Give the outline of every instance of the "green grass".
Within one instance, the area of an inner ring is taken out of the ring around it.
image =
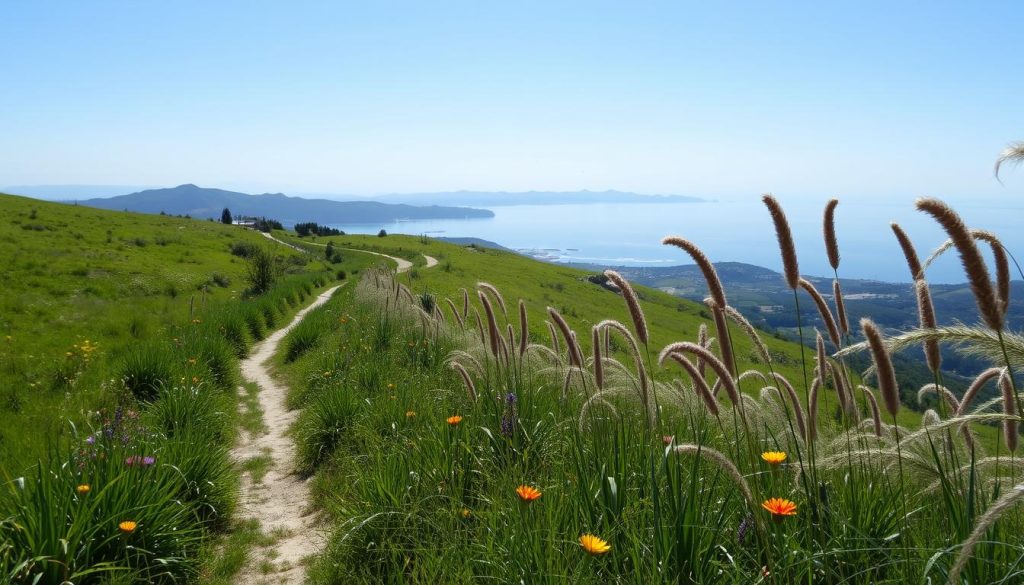
[[[189,219],[116,213],[0,195],[0,249],[6,286],[0,293],[0,385],[4,394],[0,407],[0,577],[3,582],[178,582],[199,577],[212,538],[228,528],[238,501],[239,473],[228,452],[239,427],[253,433],[265,429],[252,385],[239,394],[238,358],[247,354],[251,344],[288,319],[333,279],[337,268],[357,273],[362,263],[328,265],[242,229]],[[245,295],[245,258],[231,252],[263,246],[275,256],[277,283],[263,295]],[[265,463],[254,459],[244,467],[258,479]],[[235,562],[229,559],[213,573],[226,574]],[[137,523],[130,533],[117,525],[129,520]],[[245,540],[235,541],[235,554]]]
[[[976,519],[1010,484],[992,484],[993,470],[976,469],[958,436],[950,451],[943,431],[903,439],[904,471],[897,470],[894,441],[850,431],[835,413],[837,400],[831,388],[822,397],[813,466],[807,444],[794,436],[787,413],[750,381],[750,425],[743,425],[724,401],[722,419],[711,418],[689,389],[675,390],[672,385],[688,381],[674,370],[655,370],[659,408],[654,430],[646,430],[635,393],[622,377],[611,383],[624,391],[606,395],[610,407],[582,408],[594,388],[575,381],[564,394],[560,368],[546,367],[538,356],[527,366],[497,366],[473,330],[463,335],[446,308],[447,326],[422,319],[389,291],[366,292],[367,284],[338,294],[330,306],[339,319],[323,321],[317,343],[282,369],[293,385],[291,404],[305,408],[297,428],[301,465],[315,470],[314,497],[333,521],[334,531],[326,550],[309,568],[312,583],[523,581],[545,583],[755,582],[765,565],[772,572],[763,582],[868,583],[941,582]],[[557,307],[580,333],[607,316],[631,325],[621,298],[582,279],[582,273],[497,252],[472,250],[392,236],[372,242],[378,252],[429,253],[451,266],[397,277],[419,295],[462,300],[458,290],[484,280],[498,286],[509,303],[528,298],[532,341],[551,345],[546,328],[539,327],[546,306]],[[1020,577],[1022,515],[1013,513],[997,523],[965,573],[974,582],[1012,582]],[[703,318],[701,307],[645,289],[639,291],[652,333],[651,352],[670,341],[693,339]],[[672,453],[661,437],[720,451],[739,468],[757,501],[746,503],[729,474],[705,457]],[[766,337],[778,370],[804,391],[800,347]],[[460,378],[446,365],[449,355],[468,365],[463,349],[484,365],[474,376],[478,400],[470,400]],[[771,496],[796,500],[798,515],[774,524],[758,504]],[[589,558],[575,540],[588,531],[610,541],[610,554]],[[741,370],[757,366],[750,342],[734,329]],[[783,449],[790,457],[782,471],[760,462],[760,451]],[[519,502],[514,490],[520,483],[539,487],[544,496],[530,505]],[[911,430],[919,427],[920,415],[903,408],[897,422]],[[337,237],[338,246],[357,246],[367,238]],[[456,427],[445,422],[456,413],[464,418]],[[589,335],[581,335],[585,353],[590,352]]]

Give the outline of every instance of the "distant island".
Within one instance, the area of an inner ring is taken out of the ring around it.
[[[467,191],[404,194],[393,194],[377,197],[372,200],[389,203],[424,204],[490,207],[529,205],[600,204],[653,204],[676,203],[694,203],[707,201],[700,198],[682,195],[649,195],[611,190],[603,191],[592,191],[585,190],[569,192],[541,191],[515,192],[489,192]]]
[[[371,201],[340,201],[291,197],[280,193],[255,195],[185,184],[173,188],[153,189],[113,197],[88,199],[76,202],[81,205],[110,210],[124,210],[145,213],[162,213],[203,218],[220,218],[223,208],[228,208],[234,216],[252,216],[274,218],[286,226],[305,221],[316,221],[322,224],[367,224],[388,223],[401,220],[488,218],[494,215],[492,211],[465,207],[431,205],[419,206]]]

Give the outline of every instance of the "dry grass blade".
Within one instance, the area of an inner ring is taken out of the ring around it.
[[[885,343],[887,348],[894,353],[923,342],[928,339],[934,339],[940,342],[957,346],[963,355],[983,358],[994,363],[1004,362],[1003,349],[997,332],[984,327],[959,325],[937,327],[933,329],[916,329],[888,338]],[[1002,332],[1002,338],[1011,363],[1024,364],[1024,336],[1010,332]],[[865,350],[868,346],[862,342],[848,347],[834,354],[838,357]]]
[[[837,348],[841,347],[839,331],[834,318],[827,304],[822,296],[817,290],[812,283],[802,278],[798,278],[798,285],[806,291],[812,299],[825,325],[833,345]]]
[[[577,367],[582,367],[582,355],[578,346],[574,340],[572,331],[562,315],[555,309],[549,306],[547,309],[548,314],[561,333],[566,343],[568,350],[570,365]]]
[[[600,335],[600,328],[596,326],[592,327],[592,340],[593,362],[595,382],[598,389],[603,389],[604,385],[603,365],[602,361]]]
[[[477,288],[481,289],[494,298],[498,305],[507,322],[507,308],[503,297],[496,287],[486,282],[477,282]]]
[[[912,276],[915,281],[924,278],[924,269],[921,264],[915,249],[911,240],[899,225],[891,222],[890,226],[900,245]]]
[[[930,329],[937,327],[937,323],[929,287],[926,280],[920,279],[915,282],[915,289],[917,301],[920,327]],[[927,365],[933,373],[938,373],[941,367],[942,359],[938,341],[934,339],[924,341],[924,351]]]
[[[1007,418],[1003,421],[1004,439],[1008,448],[1011,452],[1015,452],[1018,445],[1019,437],[1019,417],[1017,416],[1016,399],[1011,378],[1008,370],[1004,369],[999,378],[999,386],[1002,396],[1003,413]]]
[[[891,416],[895,417],[899,409],[900,402],[898,388],[895,375],[890,356],[885,346],[880,332],[875,324],[870,319],[864,318],[861,322],[861,327],[871,352],[880,390],[888,412]]]
[[[837,318],[840,329],[844,335],[849,335],[850,331],[849,323],[845,306],[845,302],[843,296],[840,283],[838,279],[833,279],[833,292]]]
[[[868,388],[864,386],[859,386],[867,399],[871,413],[874,433],[876,437],[882,437],[882,423],[878,404],[873,392]]]
[[[987,325],[995,330],[1001,330],[1003,326],[1003,316],[984,261],[975,243],[973,235],[960,218],[948,205],[936,199],[920,199],[917,203],[917,208],[933,217],[945,230],[960,254],[961,262],[968,277],[980,312]]]
[[[933,383],[929,383],[922,386],[917,393],[918,404],[921,404],[926,396],[930,394],[934,394],[946,402],[950,408],[952,413],[957,414],[960,410],[960,402],[952,392],[944,386]]]
[[[475,401],[477,398],[477,394],[475,386],[467,370],[459,363],[453,361],[451,364],[451,368],[457,372],[463,380],[468,396],[471,401]]]
[[[603,274],[616,285],[622,293],[624,299],[633,322],[637,337],[640,342],[646,345],[649,339],[648,329],[645,317],[637,295],[631,286],[618,272],[611,270],[606,270]]]
[[[1013,507],[1024,495],[1024,483],[1015,486],[993,504],[977,522],[972,532],[962,545],[960,552],[948,576],[947,583],[954,585],[960,583],[960,574],[973,553],[974,548],[984,537],[990,526],[996,522],[1005,512]]]
[[[446,302],[448,305],[460,328],[464,331],[466,327],[463,318],[460,314],[455,304],[451,299],[446,297]]]
[[[839,203],[838,199],[833,198],[827,204],[824,212],[823,229],[824,238],[827,255],[831,266],[835,271],[839,268],[840,260],[839,249],[835,231],[835,227],[834,216],[836,207]]]
[[[783,210],[777,200],[770,194],[766,194],[761,198],[769,211],[773,221],[783,263],[785,280],[791,289],[796,289],[800,279],[795,247],[789,225]]]
[[[753,343],[755,348],[762,360],[769,365],[772,361],[770,353],[767,347],[762,340],[753,326],[738,310],[731,306],[727,306],[724,311],[726,315],[736,323],[747,335]]]
[[[694,390],[704,403],[708,411],[714,416],[718,417],[720,410],[716,399],[695,365],[684,356],[678,353],[672,353],[667,356],[681,366],[691,378]]]
[[[800,399],[793,386],[786,378],[777,372],[773,372],[773,376],[785,391],[793,409],[799,431],[802,438],[806,439],[806,426],[804,414]]]
[[[717,465],[732,479],[743,495],[744,499],[751,508],[755,508],[756,504],[752,492],[747,482],[736,466],[724,455],[720,452],[704,446],[695,444],[683,444],[675,447],[674,450],[676,454],[697,455],[705,458]]]
[[[662,244],[675,246],[681,249],[690,255],[701,271],[709,289],[709,293],[716,304],[723,307],[728,305],[722,284],[712,263],[702,251],[694,244],[688,240],[677,236],[669,236],[662,239]]]
[[[1000,182],[999,173],[1002,166],[1007,163],[1014,164],[1019,164],[1024,161],[1024,142],[1014,142],[1009,145],[1001,152],[994,165],[994,174]]]
[[[521,298],[518,303],[520,323],[520,329],[519,352],[521,357],[525,353],[529,343],[529,338],[528,319],[526,307],[524,302]]]
[[[957,415],[964,415],[977,394],[983,387],[988,382],[1001,376],[1005,368],[989,368],[979,374],[972,382],[968,388],[964,393],[963,398],[956,412]]]

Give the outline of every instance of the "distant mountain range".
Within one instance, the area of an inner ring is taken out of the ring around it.
[[[410,194],[392,194],[373,198],[374,201],[390,203],[422,204],[426,202],[439,205],[494,207],[525,205],[599,204],[625,203],[634,204],[683,203],[701,202],[706,200],[695,197],[679,195],[648,195],[610,190],[597,192],[584,190],[571,192],[532,191],[526,192],[488,192],[466,191]]]
[[[401,220],[480,218],[493,217],[493,212],[483,209],[447,206],[418,206],[370,201],[339,201],[290,197],[280,193],[254,195],[186,184],[172,188],[154,189],[112,197],[81,200],[77,204],[112,210],[124,210],[145,213],[162,213],[219,219],[224,208],[228,208],[234,216],[255,216],[275,219],[287,226],[302,222],[314,221],[321,224],[381,224]]]
[[[632,204],[683,203],[703,202],[707,200],[696,197],[681,195],[649,195],[611,190],[601,191],[582,190],[569,192],[551,191],[507,192],[468,191],[397,194],[388,194],[374,197],[360,196],[332,193],[295,193],[297,198],[339,201],[361,201],[393,204],[483,207],[494,207],[526,205],[597,204],[627,203]],[[147,190],[162,190],[154,187],[142,186],[91,185],[24,185],[4,187],[0,191],[48,200],[69,201],[98,198],[107,198]]]

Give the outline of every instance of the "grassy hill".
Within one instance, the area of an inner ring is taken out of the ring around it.
[[[64,416],[80,423],[117,381],[110,379],[111,369],[96,364],[116,361],[132,344],[164,335],[211,305],[240,298],[247,286],[245,252],[271,245],[257,232],[207,221],[109,211],[0,194],[0,277],[5,285],[0,290],[0,466],[15,472],[42,455],[47,443],[68,429],[60,421]],[[273,246],[283,265],[298,269],[306,262],[299,253],[279,245]]]

